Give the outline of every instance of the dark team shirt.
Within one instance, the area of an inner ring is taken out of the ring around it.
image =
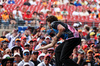
[[[35,65],[36,66],[40,63],[38,60],[36,61],[31,60]]]
[[[69,25],[65,23],[59,21],[55,21],[51,23],[51,26],[56,33],[58,33],[59,32],[57,28],[57,27],[60,23],[64,28],[65,26],[65,29],[61,36],[60,37],[67,40],[70,39],[75,38],[79,38],[79,34],[77,30]]]

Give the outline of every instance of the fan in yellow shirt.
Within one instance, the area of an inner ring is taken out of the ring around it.
[[[59,10],[58,13],[57,11],[55,16],[59,19],[57,20],[63,20],[63,16],[61,14]]]
[[[4,24],[4,28],[6,28],[6,26],[9,26],[9,15],[8,15],[6,10],[5,10],[3,15],[2,13],[2,24]]]

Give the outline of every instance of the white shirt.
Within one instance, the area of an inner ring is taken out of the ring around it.
[[[89,16],[89,13],[87,12],[80,12],[80,16]]]
[[[54,10],[55,12],[60,11],[60,8],[56,7],[58,8],[54,8]]]
[[[44,9],[44,8],[40,11],[43,12],[44,14],[48,13],[46,12],[49,11],[49,9]]]
[[[47,65],[43,62],[42,62],[37,65],[38,66],[45,66]],[[50,63],[48,66],[52,66]]]
[[[79,15],[80,13],[75,11],[71,14],[74,15]]]
[[[19,66],[23,66],[25,64],[23,63],[27,63],[23,60],[17,65]],[[29,66],[35,66],[33,62],[31,61],[27,62],[31,65]]]
[[[32,5],[37,5],[36,2],[30,1],[28,2]]]
[[[21,11],[18,11],[18,13],[21,19],[22,19],[22,15]],[[13,14],[16,15],[17,11],[15,10],[14,9]],[[16,18],[15,17],[15,19],[16,19]]]

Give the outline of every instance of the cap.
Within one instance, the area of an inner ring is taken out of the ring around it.
[[[3,38],[0,38],[0,42],[4,41],[3,40]]]
[[[93,54],[93,52],[90,48],[87,52],[87,53],[92,52]]]
[[[89,45],[84,45],[83,48],[84,51],[88,46]]]
[[[43,57],[45,58],[50,57],[51,58],[50,54],[47,54]]]
[[[32,51],[32,54],[36,53],[40,53],[37,51]]]
[[[32,41],[35,42],[33,41],[37,41],[37,39],[33,39]]]
[[[74,27],[78,27],[79,25],[76,23],[73,24]]]
[[[97,52],[94,56],[94,57],[99,56],[100,56],[99,52],[98,54]]]
[[[22,35],[21,40],[26,39],[26,38],[27,37],[23,36]]]
[[[49,35],[48,37],[47,35],[45,39],[50,39]]]
[[[81,48],[80,50],[79,48],[78,53],[83,54],[84,52]]]
[[[81,41],[87,41],[85,39],[81,39]]]
[[[27,62],[25,62],[23,66],[29,65],[29,66],[31,65]]]
[[[57,44],[62,44],[62,41],[58,41]]]
[[[48,48],[48,51],[54,51],[54,48]]]
[[[21,41],[18,37],[15,41]]]
[[[44,24],[45,23],[41,21],[40,24]]]
[[[47,42],[46,41],[42,41],[41,45],[47,45]]]
[[[14,58],[16,55],[21,56],[19,53],[14,53]]]
[[[27,52],[30,53],[29,50],[25,50],[24,49],[23,54]]]
[[[30,44],[29,43],[25,43],[24,46],[25,47],[26,46],[30,46]]]
[[[7,54],[6,53],[3,57],[3,59],[6,59],[7,57],[11,57]]]
[[[99,34],[98,32],[97,37],[100,36],[100,32]]]
[[[95,33],[93,32],[91,32],[90,35],[91,36],[95,35]]]

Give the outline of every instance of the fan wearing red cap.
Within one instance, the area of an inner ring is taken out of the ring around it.
[[[50,64],[51,58],[52,57],[48,54],[44,56],[44,61],[38,64],[38,66],[53,66]]]

